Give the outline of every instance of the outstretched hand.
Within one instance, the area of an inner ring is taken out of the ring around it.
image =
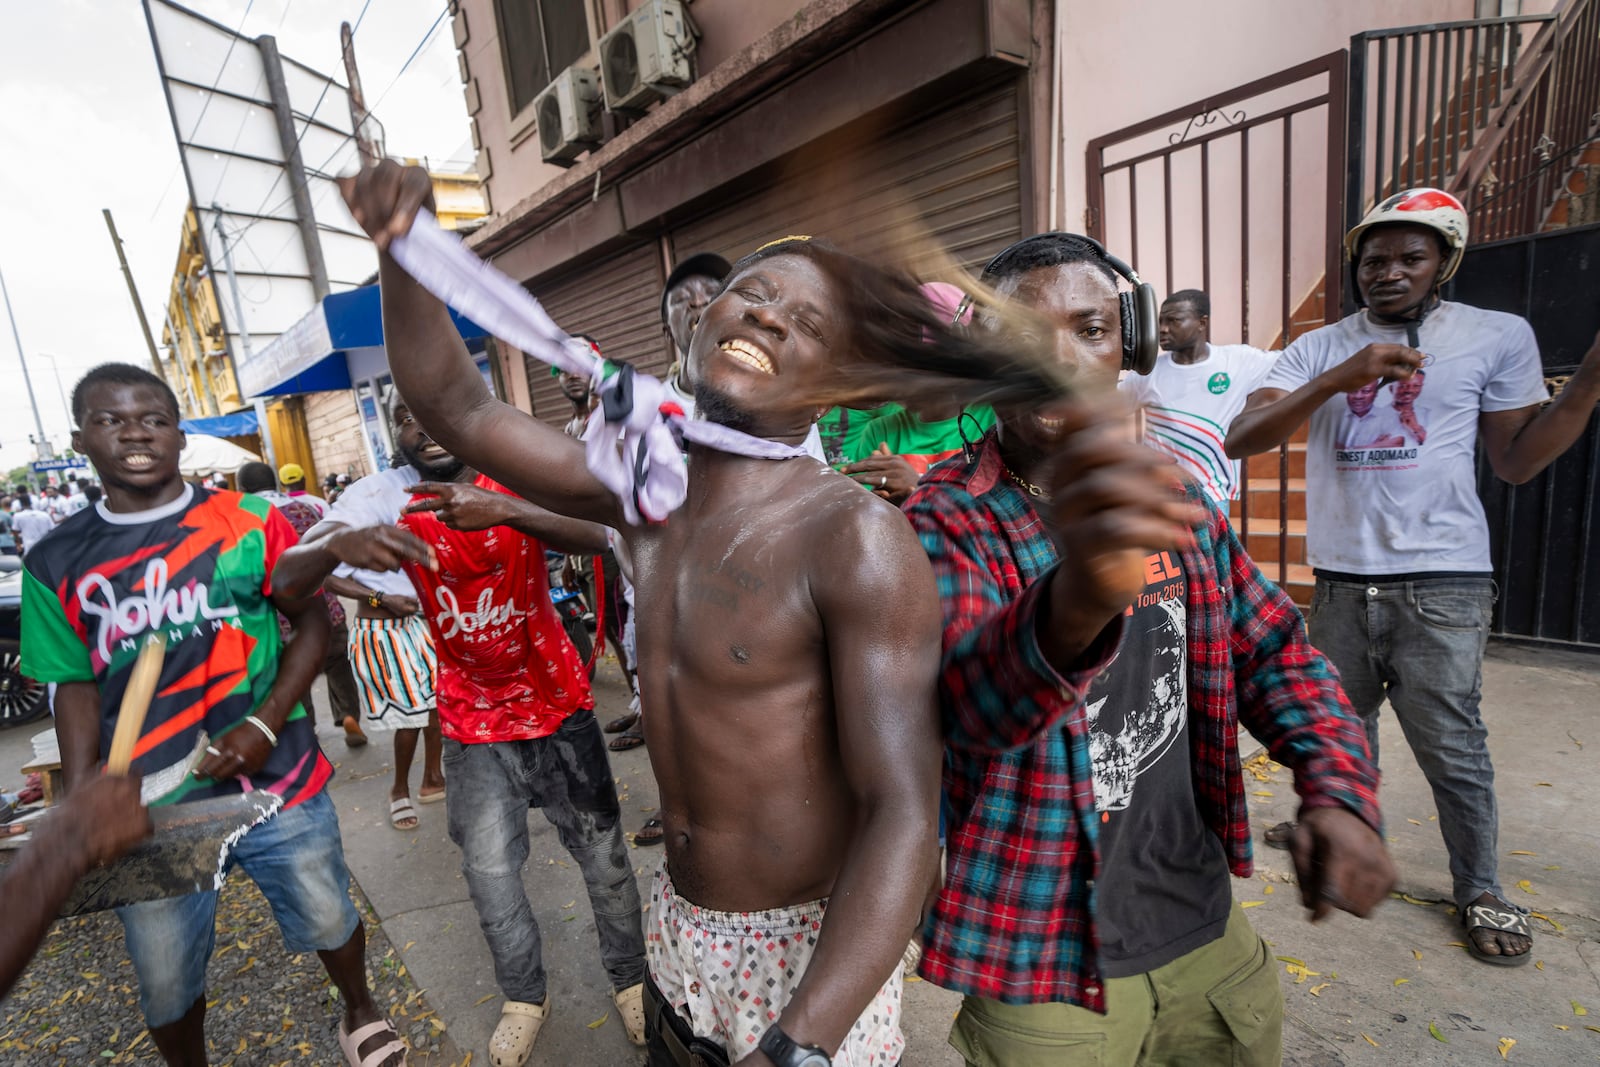
[[[1206,520],[1204,508],[1186,499],[1178,468],[1171,460],[1136,441],[1130,431],[1130,411],[1112,398],[1066,400],[1050,409],[1057,448],[1051,460],[1047,506],[1040,509],[1061,552],[1056,601],[1065,611],[1056,614],[1058,623],[1067,621],[1063,616],[1079,618],[1091,637],[1133,602],[1146,585],[1146,558],[1150,553],[1177,549],[1193,542],[1193,529]]]
[[[433,570],[437,570],[437,563],[431,547],[410,532],[393,526],[349,527],[330,535],[318,543],[341,562],[359,569],[388,572],[400,570],[406,562],[415,562]]]
[[[420,208],[434,209],[434,200],[431,179],[423,168],[416,166],[404,167],[390,160],[382,160],[378,164],[355,175],[335,179],[352,215],[381,251],[386,251],[391,241],[409,232]]]
[[[1353,813],[1338,806],[1307,811],[1300,819],[1289,842],[1304,905],[1310,910],[1312,922],[1323,920],[1334,907],[1365,919],[1397,883],[1397,871],[1379,834]]]
[[[464,531],[478,531],[505,524],[512,518],[512,499],[504,494],[477,486],[458,483],[423,482],[406,487],[408,493],[425,495],[423,499],[411,501],[403,508],[406,514],[433,512],[444,525],[452,529]]]

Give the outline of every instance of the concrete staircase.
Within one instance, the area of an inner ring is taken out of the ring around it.
[[[1545,219],[1542,230],[1547,232],[1567,227],[1594,223],[1600,220],[1600,138],[1588,144],[1578,156],[1563,183]]]

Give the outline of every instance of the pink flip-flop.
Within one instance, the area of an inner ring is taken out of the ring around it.
[[[400,1038],[391,1021],[386,1018],[365,1025],[350,1033],[345,1031],[345,1024],[342,1019],[338,1028],[338,1041],[350,1067],[374,1067],[385,1062],[396,1050],[402,1052],[400,1067],[407,1067],[406,1053],[409,1049]],[[359,1053],[360,1046],[369,1038],[386,1030],[391,1035],[389,1040],[363,1057]]]

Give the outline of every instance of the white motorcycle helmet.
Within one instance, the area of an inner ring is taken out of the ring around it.
[[[1374,206],[1362,220],[1346,234],[1344,245],[1347,259],[1354,264],[1362,237],[1372,226],[1388,224],[1405,224],[1425,226],[1441,234],[1445,241],[1447,254],[1435,285],[1440,287],[1453,276],[1462,261],[1468,238],[1468,214],[1462,203],[1453,195],[1443,190],[1429,187],[1419,187],[1395,193]]]

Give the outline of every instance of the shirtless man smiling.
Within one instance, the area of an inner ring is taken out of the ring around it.
[[[898,510],[810,458],[766,462],[691,446],[688,500],[664,525],[628,527],[617,501],[585,468],[581,444],[488,395],[442,304],[420,288],[384,253],[381,262],[385,328],[395,380],[427,433],[457,457],[538,504],[620,529],[635,559],[640,663],[651,762],[660,787],[667,853],[645,924],[652,999],[666,1008],[649,1012],[651,1065],[684,1062],[687,1043],[708,1040],[743,1066],[894,1065],[905,1047],[899,1027],[900,959],[934,870],[940,743],[935,693],[940,617],[928,560]],[[798,445],[821,411],[814,398],[855,340],[838,285],[804,243],[787,240],[737,264],[725,291],[702,313],[688,363],[701,416],[770,439]],[[430,194],[426,173],[386,163],[345,183],[350,210],[382,250],[407,230]]]

